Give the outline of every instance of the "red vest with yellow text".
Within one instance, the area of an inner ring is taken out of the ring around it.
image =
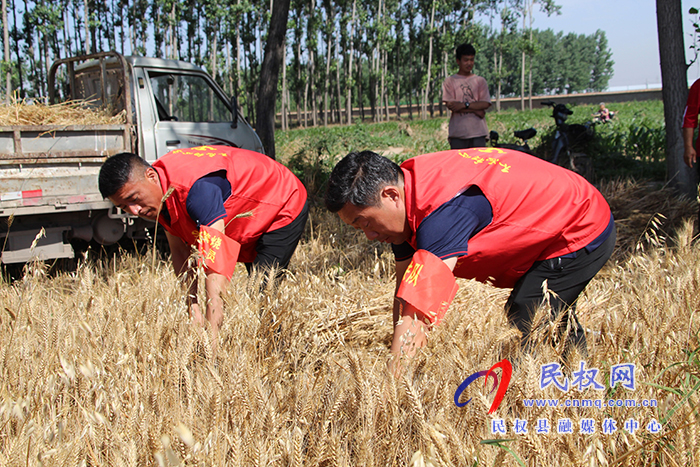
[[[188,214],[186,208],[186,201],[190,188],[199,178],[224,169],[232,191],[230,198],[224,200],[226,235],[241,244],[238,262],[252,262],[257,255],[255,248],[258,238],[263,234],[288,225],[299,215],[307,199],[306,189],[294,174],[281,164],[262,154],[246,150],[225,146],[204,146],[194,148],[177,149],[166,154],[153,163],[153,168],[157,171],[163,191],[167,193],[170,188],[174,190],[165,202],[170,218],[170,222],[160,217],[159,221],[167,231],[191,245],[196,242],[198,227]]]
[[[492,222],[469,240],[468,255],[460,258],[454,270],[455,276],[489,282],[498,287],[513,287],[518,279],[537,261],[556,257],[579,250],[603,233],[610,221],[610,208],[601,194],[581,176],[573,172],[529,155],[500,148],[475,148],[464,150],[454,150],[418,156],[404,162],[401,166],[405,181],[407,219],[413,234],[408,243],[417,249],[415,233],[421,222],[433,211],[472,185],[478,186],[491,204],[493,215]]]

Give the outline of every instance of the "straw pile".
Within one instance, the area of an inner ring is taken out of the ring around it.
[[[0,126],[27,125],[85,125],[108,124],[122,124],[126,122],[124,110],[114,115],[108,111],[90,106],[88,102],[78,101],[70,101],[53,105],[46,105],[35,101],[19,100],[14,99],[10,105],[0,105]]]
[[[685,197],[678,197],[674,194],[672,189],[657,182],[640,181],[628,180],[609,181],[598,188],[609,203],[615,219],[618,237],[617,248],[615,254],[618,258],[626,256],[640,248],[646,242],[652,241],[659,245],[667,241],[673,241],[672,233],[682,227],[684,220],[697,215],[698,211],[698,200]]]
[[[81,265],[76,273],[50,278],[36,265],[15,285],[0,283],[0,465],[250,466],[465,465],[697,465],[700,461],[698,334],[700,330],[700,250],[687,223],[675,235],[675,248],[651,244],[634,231],[645,247],[609,263],[590,285],[579,303],[579,316],[588,333],[588,356],[571,358],[571,368],[578,368],[579,359],[602,373],[596,378],[607,390],[563,393],[553,387],[539,389],[540,365],[560,360],[556,351],[540,340],[531,355],[519,354],[518,333],[508,326],[502,309],[508,292],[470,281],[460,281],[461,288],[442,325],[431,333],[428,347],[409,363],[400,379],[385,371],[391,333],[392,257],[386,246],[370,243],[325,212],[315,211],[304,241],[300,244],[287,277],[278,287],[260,296],[257,283],[239,266],[226,295],[226,315],[216,356],[206,332],[188,323],[183,294],[168,264],[160,263],[152,270],[149,259],[124,256],[104,265]],[[461,399],[474,398],[461,409],[453,401],[455,390],[468,375],[488,368],[505,357],[516,366],[505,399],[496,413],[487,415],[492,400],[481,379],[466,390]],[[526,398],[657,400],[657,408],[606,408],[524,407]],[[636,363],[636,391],[608,388],[611,364]],[[550,435],[536,434],[537,419],[546,419],[554,426]],[[557,420],[569,418],[574,434],[557,434]],[[596,430],[591,435],[578,432],[582,419],[594,419]],[[504,419],[508,434],[491,434],[491,420]],[[616,420],[618,431],[605,435],[600,427],[606,417]],[[654,418],[664,425],[660,434],[649,434],[644,427]],[[527,433],[513,434],[514,419],[528,420]],[[641,428],[631,434],[622,427],[629,418],[636,418]]]

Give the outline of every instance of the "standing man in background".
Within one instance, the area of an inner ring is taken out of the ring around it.
[[[692,84],[689,92],[683,118],[682,132],[684,147],[684,161],[691,169],[696,164],[697,156],[696,148],[698,141],[693,141],[695,130],[698,125],[698,114],[700,110],[700,78]],[[700,220],[700,211],[699,218]]]
[[[451,112],[448,135],[451,149],[466,149],[474,147],[485,147],[488,130],[485,119],[485,111],[491,105],[487,82],[483,77],[475,75],[472,71],[474,66],[476,52],[472,44],[462,44],[456,48],[456,60],[458,67],[458,73],[447,78],[443,83],[443,95],[442,99]]]
[[[698,114],[700,110],[700,79],[697,79],[692,85],[689,91],[686,106],[684,111],[682,128],[684,145],[684,161],[691,169],[696,160],[697,156],[696,149],[697,144],[693,141],[695,129],[698,125]]]

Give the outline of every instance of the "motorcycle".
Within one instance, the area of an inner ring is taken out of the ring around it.
[[[552,142],[552,152],[550,157],[545,159],[552,163],[566,167],[590,180],[593,176],[593,170],[591,161],[588,155],[583,152],[579,152],[593,139],[593,123],[589,122],[582,124],[565,124],[568,117],[574,113],[564,104],[551,101],[542,101],[541,105],[552,107],[552,117],[555,121],[555,130]],[[573,148],[580,150],[575,152]]]

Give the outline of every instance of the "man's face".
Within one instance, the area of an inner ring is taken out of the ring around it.
[[[457,61],[458,66],[459,70],[458,74],[465,75],[470,75],[474,66],[475,56],[473,55],[462,55]]]
[[[130,180],[119,190],[109,198],[112,203],[124,211],[142,218],[155,221],[159,208],[162,203],[163,192],[156,171],[151,168],[147,168],[144,175],[132,174]]]
[[[338,212],[339,216],[345,223],[363,231],[368,239],[397,244],[401,244],[409,239],[411,233],[408,225],[403,197],[403,189],[395,186],[388,186],[381,189],[380,201],[379,205],[360,207],[348,203]]]

